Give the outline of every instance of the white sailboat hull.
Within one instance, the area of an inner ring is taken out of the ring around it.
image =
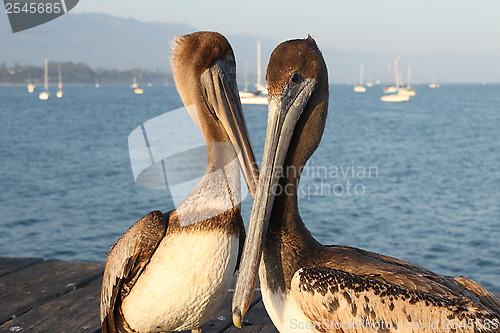
[[[259,92],[263,95],[268,95],[268,90],[266,86],[261,84],[255,84],[255,86],[258,92]]]
[[[245,91],[240,91],[239,93],[239,97],[242,98],[247,98],[254,97],[257,95],[251,92]]]
[[[399,95],[408,96],[415,96],[416,94],[416,92],[410,88],[401,88],[398,92]]]
[[[411,96],[407,95],[402,95],[398,93],[399,94],[393,94],[385,95],[380,98],[381,101],[388,102],[404,102],[409,100]]]
[[[241,103],[244,104],[267,105],[268,103],[267,94],[268,96],[268,90],[266,86],[261,83],[261,59],[260,40],[257,43],[257,83],[255,84],[256,90],[255,92],[250,92],[245,89],[244,91],[239,91],[239,95]],[[245,82],[247,82],[247,75],[245,72]]]
[[[390,86],[388,87],[384,87],[383,90],[385,94],[394,93],[398,91],[398,88],[394,86]]]
[[[267,96],[255,95],[252,97],[253,96],[244,97],[240,97],[241,103],[244,104],[251,104],[262,105],[266,105],[268,104],[268,100]]]

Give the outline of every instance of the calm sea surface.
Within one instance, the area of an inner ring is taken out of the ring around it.
[[[443,85],[437,90],[418,85],[417,96],[407,103],[390,104],[379,101],[381,87],[369,88],[366,94],[355,94],[350,86],[333,85],[327,126],[320,146],[305,169],[300,192],[300,209],[302,217],[315,237],[325,244],[346,244],[408,260],[445,275],[463,275],[475,279],[493,292],[500,292],[500,85]],[[174,87],[147,87],[143,96],[137,96],[126,86],[66,86],[64,99],[38,100],[37,94],[27,94],[24,87],[0,87],[0,256],[28,257],[33,256],[55,259],[104,261],[109,248],[130,225],[150,211],[173,209],[172,202],[165,191],[145,190],[134,183],[128,150],[128,136],[132,130],[146,121],[183,105]],[[243,106],[258,162],[262,153],[267,115],[266,106]],[[252,199],[244,200],[244,218],[248,220]]]

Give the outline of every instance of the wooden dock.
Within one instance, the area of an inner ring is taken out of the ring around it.
[[[99,297],[104,264],[97,262],[79,262],[50,260],[46,261],[38,258],[0,258],[0,332],[65,332],[69,333],[86,332],[96,333],[101,332],[99,316]],[[260,291],[256,291],[251,308],[245,317],[245,324],[242,329],[238,329],[232,324],[231,313],[232,290],[222,310],[215,319],[205,324],[203,328],[203,333],[248,333],[252,332],[273,333],[277,331],[268,316],[261,300]]]

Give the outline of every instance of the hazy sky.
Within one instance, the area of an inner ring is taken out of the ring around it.
[[[500,0],[488,0],[469,1],[461,0],[354,0],[348,1],[282,0],[224,1],[192,0],[175,1],[163,0],[80,0],[74,12],[99,12],[127,18],[131,17],[143,21],[173,22],[186,23],[200,30],[215,30],[225,34],[246,33],[279,41],[292,38],[305,37],[308,33],[314,36],[320,45],[342,49],[394,54],[412,54],[459,53],[500,57]]]

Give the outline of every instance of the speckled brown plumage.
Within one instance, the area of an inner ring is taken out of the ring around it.
[[[496,314],[483,308],[479,307],[470,300],[462,297],[448,298],[408,289],[358,276],[341,271],[323,267],[301,268],[297,273],[292,285],[297,300],[312,321],[319,323],[315,328],[321,332],[332,332],[326,324],[333,325],[351,321],[356,324],[345,332],[369,332],[374,323],[391,323],[385,327],[389,333],[398,328],[410,332],[497,332],[500,327],[494,323],[500,324],[499,318]],[[452,330],[453,325],[459,326],[460,322],[463,327]],[[322,306],[313,305],[322,299]]]

